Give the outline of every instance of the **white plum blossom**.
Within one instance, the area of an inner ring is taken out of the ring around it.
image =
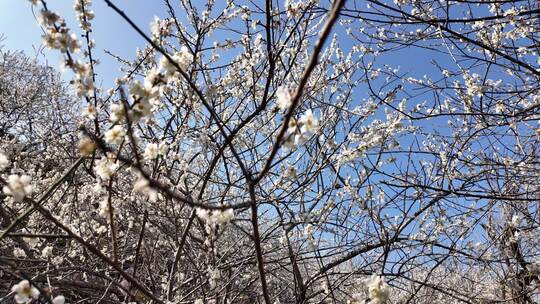
[[[146,178],[142,177],[139,177],[133,186],[133,191],[136,192],[142,192],[147,191],[145,190],[149,188],[149,182]]]
[[[366,285],[368,289],[369,299],[370,297],[370,303],[379,304],[386,304],[389,299],[390,293],[390,289],[388,285],[384,282],[384,277],[374,274],[366,281]]]
[[[76,76],[71,82],[76,93],[78,97],[81,97],[90,96],[93,94],[95,87],[94,88],[94,83],[92,79],[89,75],[84,75],[76,74]]]
[[[94,19],[95,15],[94,12],[89,9],[89,7],[91,4],[91,0],[75,0],[74,3],[74,9],[77,13],[77,19],[82,30],[87,31],[91,31],[91,25],[90,21]]]
[[[141,118],[149,116],[152,112],[153,105],[159,104],[159,100],[161,93],[160,86],[157,80],[159,80],[159,73],[155,71],[148,74],[143,84],[137,80],[133,81],[130,89],[130,93],[133,97],[136,102],[132,108],[130,117],[133,121],[137,121]]]
[[[497,100],[495,107],[495,112],[498,113],[502,113],[504,112],[506,108],[502,100]]]
[[[60,16],[55,13],[48,10],[41,9],[39,17],[38,18],[39,23],[45,26],[51,26],[53,25],[60,20]]]
[[[221,271],[217,268],[215,268],[211,266],[209,266],[207,270],[208,275],[209,279],[209,285],[211,289],[215,288],[219,279],[221,279],[222,275]]]
[[[73,86],[75,92],[78,97],[88,97],[95,93],[95,87],[92,66],[88,63],[84,63],[79,60],[74,60],[72,55],[69,54],[79,51],[81,47],[81,43],[75,34],[71,33],[64,20],[55,13],[43,8],[39,17],[42,25],[46,28],[43,37],[45,46],[51,49],[57,49],[68,55],[64,65],[68,67],[75,73],[74,77],[70,82]],[[93,19],[93,13],[89,10],[83,8],[84,5],[90,5],[90,0],[81,0],[76,2],[74,10],[78,11],[78,17],[82,28],[87,31],[91,31],[89,20]],[[93,45],[93,41],[89,41],[88,45],[89,50]],[[97,64],[98,60],[93,60],[93,64]]]
[[[291,93],[288,88],[281,86],[277,89],[276,93],[277,101],[277,105],[280,110],[285,110],[289,108],[291,106],[292,102],[292,98]]]
[[[43,38],[46,46],[51,49],[59,49],[62,53],[79,51],[81,45],[77,38],[75,34],[70,34],[66,29],[60,32],[53,27],[52,27],[46,33]]]
[[[43,249],[41,253],[42,257],[47,258],[51,257],[53,252],[53,247],[51,246],[47,246],[44,248]]]
[[[234,213],[233,209],[229,208],[221,211],[214,211],[210,217],[210,221],[211,221],[218,224],[225,224],[230,222],[234,217]]]
[[[133,186],[133,191],[139,193],[147,195],[150,200],[150,201],[154,202],[156,201],[158,197],[158,193],[155,189],[151,187],[149,181],[145,178],[143,176],[139,176],[139,177]]]
[[[117,122],[121,122],[125,117],[125,112],[124,105],[120,103],[112,103],[110,106],[110,121],[115,123]]]
[[[0,171],[2,171],[8,168],[10,164],[9,158],[4,153],[0,152]]]
[[[99,215],[107,219],[109,218],[110,208],[108,198],[103,198],[99,203]]]
[[[25,280],[21,281],[12,287],[11,291],[15,293],[14,299],[16,303],[20,304],[24,303],[25,304],[31,302],[31,300],[37,300],[39,296],[39,292],[37,288],[30,284],[29,280]]]
[[[156,159],[157,157],[161,155],[162,156],[166,155],[166,154],[168,150],[168,145],[165,143],[158,143],[160,144],[154,143],[149,143],[146,147],[144,152],[143,157],[148,160]]]
[[[60,295],[58,296],[56,296],[52,301],[53,304],[65,304],[65,300],[66,301],[64,296]]]
[[[515,24],[515,20],[519,13],[519,11],[514,7],[508,8],[510,9],[505,10],[503,16],[507,18],[508,18],[510,24]]]
[[[15,248],[13,251],[13,255],[18,258],[22,258],[27,256],[25,251],[23,249],[19,248]]]
[[[284,5],[286,12],[289,17],[292,17],[297,18],[301,16],[303,10],[305,10],[310,3],[310,1],[301,1],[297,0],[293,2],[293,0],[285,0]]]
[[[159,99],[161,95],[161,77],[157,71],[153,70],[146,76],[143,83],[137,80],[136,80],[131,84],[130,93],[132,95],[136,102],[133,106],[132,111],[134,115],[130,115],[131,120],[137,120],[144,117],[149,116],[152,112],[152,105],[159,105]]]
[[[230,208],[223,210],[209,210],[201,208],[197,208],[196,211],[197,216],[202,219],[212,224],[219,224],[221,225],[229,223],[234,217],[234,209]]]
[[[179,51],[175,53],[172,57],[173,61],[178,64],[181,69],[185,71],[191,63],[193,59],[193,57],[189,50],[186,46],[182,46]],[[160,68],[164,71],[166,76],[172,76],[176,71],[177,73],[177,68],[167,57],[163,56],[160,62]]]
[[[313,225],[311,224],[305,225],[303,233],[306,237],[311,238],[313,237],[313,234],[315,229]]]
[[[118,162],[113,162],[112,160],[105,156],[103,156],[100,160],[96,161],[95,165],[95,169],[94,167],[96,173],[101,179],[105,181],[110,179],[114,173],[115,173],[119,166]]]
[[[517,214],[516,214],[512,216],[510,224],[514,227],[518,227],[520,223],[521,219],[521,217]]]
[[[297,120],[292,119],[289,123],[285,139],[284,146],[292,150],[296,145],[301,145],[307,142],[309,137],[318,132],[319,124],[318,119],[314,115],[311,109],[309,109]]]
[[[84,116],[89,118],[90,119],[95,119],[97,116],[97,112],[96,107],[92,105],[88,105],[85,109],[83,113]]]
[[[312,134],[316,133],[319,125],[318,126],[318,121],[315,117],[311,109],[309,109],[300,117],[299,122],[301,125],[301,132],[304,134]]]
[[[84,136],[80,139],[79,144],[79,153],[83,156],[90,156],[95,150],[96,146],[93,140],[86,136]]]
[[[123,140],[126,134],[126,133],[123,127],[119,125],[115,125],[109,130],[105,133],[105,141],[110,144],[120,144]]]
[[[166,36],[170,34],[169,28],[169,24],[170,24],[168,19],[160,19],[157,15],[156,17],[155,15],[153,20],[150,24],[151,34],[152,32],[152,38],[155,40],[163,36]]]
[[[29,197],[33,191],[33,187],[31,183],[32,179],[30,176],[26,175],[19,176],[14,174],[15,175],[10,175],[7,179],[7,184],[3,188],[4,195],[12,196],[15,202],[21,202],[25,197]]]
[[[148,160],[156,159],[159,155],[159,151],[158,144],[154,143],[151,143],[147,145],[144,152],[143,157]]]
[[[77,75],[84,76],[88,75],[91,71],[91,65],[87,63],[85,63],[80,60],[67,60],[65,64],[68,67]]]
[[[173,62],[172,62],[166,57],[164,55],[161,59],[159,64],[161,69],[165,72],[166,75],[170,75],[174,74],[177,70]]]

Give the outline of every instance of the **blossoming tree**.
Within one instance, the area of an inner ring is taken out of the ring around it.
[[[79,26],[68,23],[44,1],[31,0],[44,32],[44,45],[63,54],[63,66],[73,72],[71,97],[58,79],[20,80],[49,70],[33,62],[25,75],[0,66],[1,111],[0,181],[2,185],[0,275],[5,297],[20,303],[336,303],[534,303],[540,301],[538,149],[540,140],[538,3],[525,1],[419,1],[415,0],[255,1],[162,1],[169,15],[155,18],[148,30],[109,0],[101,0],[147,43],[132,59],[115,57],[125,74],[113,83],[98,86],[96,49],[100,43],[92,40],[92,1],[74,0]],[[35,105],[47,110],[45,115],[35,115]]]

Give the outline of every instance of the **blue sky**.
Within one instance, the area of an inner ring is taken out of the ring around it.
[[[96,16],[92,23],[93,31],[91,36],[96,42],[95,58],[100,60],[101,64],[96,67],[98,86],[106,88],[112,85],[114,78],[121,75],[118,63],[103,51],[106,50],[123,58],[130,59],[134,57],[136,48],[141,48],[146,45],[139,35],[117,14],[101,0],[94,0],[92,6]],[[0,44],[4,45],[4,50],[21,50],[30,56],[38,56],[39,60],[57,68],[62,59],[62,53],[41,48],[42,44],[42,31],[34,15],[38,14],[40,6],[34,8],[34,13],[28,0],[0,0],[0,35],[3,33],[5,40]],[[148,32],[150,23],[155,16],[164,17],[168,16],[162,1],[136,0],[116,0],[115,3],[143,29]],[[411,71],[417,77],[434,71],[428,60],[417,60],[425,56],[419,49],[413,50],[409,48],[398,52],[392,52],[392,56],[383,56],[377,61],[379,65],[385,63],[396,67],[400,66],[403,71]],[[68,26],[77,33],[82,33],[78,28],[72,0],[47,0],[48,8],[66,19]],[[340,43],[345,50],[351,48],[347,39],[340,39]],[[223,40],[219,32],[214,39]],[[65,79],[69,81],[69,74]]]
[[[115,77],[121,75],[118,69],[119,65],[108,55],[104,54],[104,49],[126,58],[133,58],[137,47],[141,48],[145,46],[143,40],[111,9],[107,7],[104,1],[99,0],[93,2],[92,7],[96,16],[92,23],[93,29],[92,37],[96,42],[96,56],[102,63],[97,67],[98,81],[103,82],[104,87],[109,87]],[[1,43],[5,50],[21,50],[31,57],[38,55],[39,60],[47,63],[53,67],[58,68],[62,57],[61,53],[54,50],[45,49],[38,53],[42,43],[42,31],[32,11],[32,7],[28,0],[0,0],[0,34],[4,35],[5,40]],[[155,16],[165,17],[166,15],[161,1],[135,0],[119,0],[114,2],[137,22],[139,26],[149,32],[149,25]],[[65,18],[69,27],[77,33],[81,32],[75,19],[72,0],[50,0],[46,2],[50,9]],[[35,16],[39,11],[39,6],[35,9]]]

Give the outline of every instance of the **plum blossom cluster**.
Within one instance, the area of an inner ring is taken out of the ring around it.
[[[146,147],[144,152],[143,157],[148,160],[152,160],[155,159],[160,156],[166,156],[169,147],[166,142],[163,142],[159,143],[149,143]]]
[[[93,140],[86,136],[84,136],[80,139],[79,144],[79,153],[83,156],[90,156],[95,151],[96,147],[96,146]]]
[[[369,303],[376,304],[385,304],[389,302],[390,298],[390,288],[385,281],[384,277],[374,274],[372,276],[364,281],[362,285],[364,285],[366,289],[365,292],[354,295],[352,300],[349,300],[348,303],[353,304]],[[364,294],[367,294],[367,298],[365,298]]]
[[[311,5],[312,5],[318,1],[312,0],[307,1],[291,0],[285,0],[284,4],[285,10],[288,16],[291,17],[295,18],[299,18],[306,9]]]
[[[94,93],[95,88],[92,64],[96,64],[99,62],[93,59],[90,55],[91,50],[95,45],[94,41],[90,39],[89,33],[92,31],[91,26],[91,22],[95,16],[94,12],[90,8],[92,1],[90,0],[74,0],[74,9],[76,13],[80,28],[86,33],[84,35],[87,39],[87,46],[88,50],[84,52],[84,56],[93,61],[91,64],[84,64],[83,68],[72,67],[72,71],[74,72],[75,76],[72,83],[76,92],[79,97],[90,96]],[[70,65],[68,61],[67,65]]]
[[[91,20],[93,20],[95,16],[94,12],[88,9],[92,2],[92,0],[73,0],[75,1],[74,5],[74,9],[77,14],[77,19],[82,30],[86,32],[90,32],[91,30]]]
[[[74,33],[71,33],[64,20],[57,14],[48,10],[42,9],[40,12],[40,18],[39,18],[41,25],[45,27],[45,33],[43,37],[46,46],[52,49],[57,49],[64,53],[71,52],[75,52],[79,50],[81,46],[81,44]]]
[[[45,45],[49,48],[59,50],[67,55],[64,66],[72,70],[75,76],[71,82],[76,92],[79,97],[90,96],[94,91],[95,87],[93,79],[93,72],[90,64],[84,63],[73,58],[74,53],[79,51],[81,47],[81,43],[77,38],[75,34],[71,33],[64,20],[57,14],[43,8],[40,13],[40,19],[41,23],[45,28],[46,33],[43,37]],[[91,11],[85,10],[85,6],[90,5],[91,2],[87,0],[76,0],[75,7],[78,12],[78,18],[82,18],[81,25],[86,31],[90,31],[90,25],[89,20],[93,19],[94,15]]]
[[[374,274],[366,283],[368,289],[369,297],[374,304],[384,304],[388,302],[390,294],[390,288],[386,283],[383,276],[381,276]]]
[[[201,208],[197,208],[196,211],[197,216],[202,219],[208,223],[212,225],[224,225],[230,222],[234,217],[234,209],[230,208],[222,210],[210,210]]]
[[[40,295],[39,290],[32,284],[27,280],[23,280],[13,286],[11,290],[15,295],[14,296],[15,303],[20,304],[26,304],[33,303],[33,300],[38,300]],[[55,297],[51,300],[52,304],[65,304],[65,297],[61,295]]]
[[[12,197],[15,202],[19,202],[23,201],[25,197],[30,197],[33,191],[33,187],[31,183],[33,179],[27,175],[21,175],[11,174],[7,179],[7,184],[3,188],[4,195],[5,194]]]
[[[119,167],[119,165],[118,161],[115,161],[113,155],[107,155],[109,156],[104,156],[96,162],[94,169],[96,173],[101,180],[103,181],[107,181],[115,174]]]
[[[139,176],[135,183],[133,185],[133,192],[140,193],[146,195],[149,199],[150,201],[155,202],[157,201],[159,193],[155,189],[151,187],[149,181],[145,177],[141,176]]]
[[[108,219],[112,210],[111,208],[112,208],[111,204],[108,198],[103,198],[99,203],[99,215],[104,218],[107,219]]]
[[[29,280],[24,280],[14,285],[11,290],[15,293],[14,299],[16,303],[28,303],[39,298],[39,294],[40,294],[37,288],[30,284]]]
[[[115,125],[105,133],[105,141],[110,144],[114,144],[118,145],[121,144],[124,139],[126,135],[126,132],[123,126],[119,125]]]
[[[338,163],[342,164],[354,161],[366,155],[371,149],[387,145],[393,145],[397,143],[393,142],[387,142],[397,134],[406,130],[407,129],[404,123],[404,116],[401,112],[396,113],[392,112],[388,112],[386,116],[386,121],[375,119],[368,125],[363,127],[359,133],[354,132],[348,133],[348,143],[351,145],[343,148],[340,154],[336,156]],[[402,100],[398,106],[398,109],[404,109],[405,104]]]
[[[297,145],[301,145],[305,143],[309,138],[318,132],[319,128],[319,122],[310,108],[302,114],[298,120],[292,119],[289,123],[284,144],[285,147],[292,149]]]
[[[132,121],[136,122],[143,118],[148,117],[153,113],[154,107],[158,106],[160,100],[163,81],[162,77],[157,70],[148,73],[144,80],[144,84],[135,79],[130,89],[130,93],[134,100],[134,104],[129,112],[129,116]],[[112,114],[119,116],[126,115],[120,112],[124,110],[119,108]]]
[[[65,61],[65,66],[69,67],[73,71],[75,75],[74,79],[70,82],[73,86],[78,97],[91,96],[93,93],[95,88],[94,83],[92,76],[92,70],[91,65],[83,62],[79,60],[74,61],[69,59]]]
[[[150,69],[145,77],[143,82],[136,80],[131,81],[130,94],[134,101],[132,106],[129,106],[127,116],[131,122],[137,122],[142,119],[149,118],[152,114],[161,104],[160,99],[166,86],[167,81],[176,79],[178,76],[178,67],[185,71],[192,62],[192,56],[189,50],[186,46],[182,46],[179,51],[174,54],[170,59],[164,56],[160,59],[159,68]],[[114,123],[122,122],[126,117],[126,109],[122,103],[117,102],[110,105],[110,120]]]
[[[175,62],[184,72],[188,68],[191,63],[193,58],[189,50],[186,46],[182,46],[179,51],[177,51],[172,57],[172,62],[168,57],[163,56],[160,61],[160,66],[162,70],[167,78],[174,76],[178,72]]]
[[[171,34],[170,27],[174,21],[170,19],[162,19],[156,16],[155,16],[153,20],[150,25],[150,29],[152,34],[152,37],[154,41],[159,41],[161,38],[166,37]]]

